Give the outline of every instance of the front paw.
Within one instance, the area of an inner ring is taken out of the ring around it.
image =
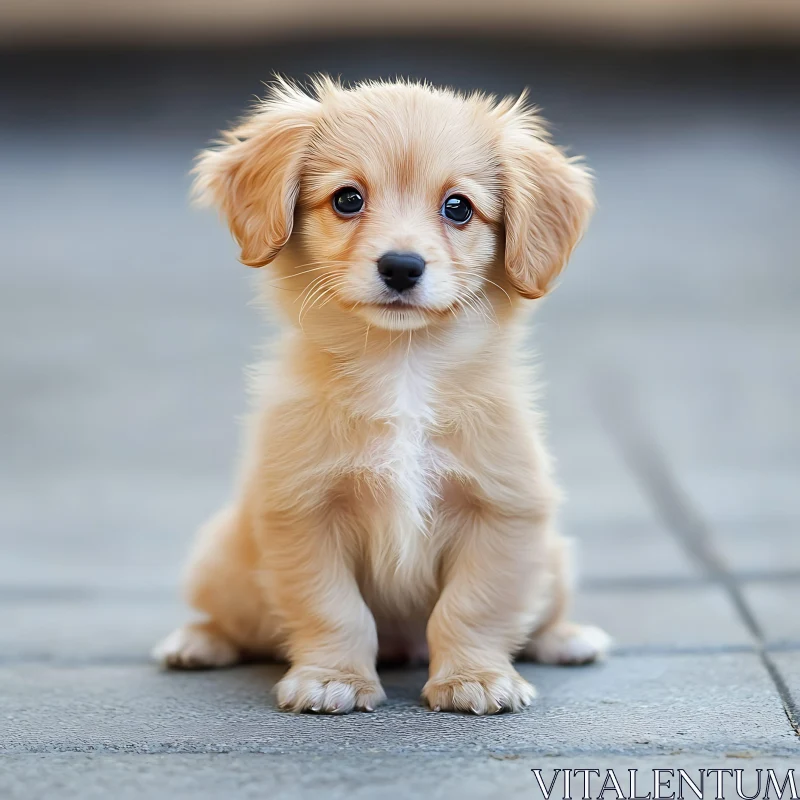
[[[298,713],[305,712],[341,714],[353,711],[371,711],[385,699],[385,694],[376,676],[372,675],[329,668],[310,666],[293,666],[275,688],[279,707],[283,710]]]
[[[478,715],[498,713],[504,711],[517,711],[529,705],[536,695],[534,687],[522,678],[514,669],[510,668],[501,670],[461,668],[430,679],[423,689],[423,696],[433,711],[452,711],[473,713]]]

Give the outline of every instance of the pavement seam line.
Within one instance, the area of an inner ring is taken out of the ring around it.
[[[0,607],[25,603],[45,605],[52,603],[76,605],[98,603],[111,604],[145,603],[151,606],[177,602],[178,596],[176,591],[163,589],[141,589],[133,588],[119,591],[108,587],[89,589],[67,586],[41,586],[8,585],[0,587]],[[581,589],[593,592],[639,591],[696,589],[714,585],[717,581],[707,576],[655,575],[605,577],[595,576],[581,580]],[[763,570],[739,571],[731,574],[735,580],[749,583],[800,583],[800,570],[789,569],[776,571]]]

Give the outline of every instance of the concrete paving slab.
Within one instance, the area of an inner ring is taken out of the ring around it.
[[[556,475],[566,495],[561,511],[562,526],[569,534],[574,526],[583,529],[595,526],[610,528],[615,526],[645,528],[653,538],[660,539],[663,534],[646,496],[623,459],[615,442],[602,425],[592,393],[594,358],[585,353],[583,343],[570,348],[559,339],[560,332],[572,324],[567,314],[551,306],[558,304],[556,300],[534,315],[526,341],[526,350],[540,353],[538,377],[542,386],[538,403],[544,412],[548,443],[555,459]],[[569,339],[575,336],[574,330],[565,337]]]
[[[599,625],[614,637],[615,647],[622,653],[654,651],[667,652],[683,650],[748,649],[753,647],[753,640],[722,589],[716,586],[687,586],[678,588],[638,590],[584,591],[576,598],[574,618]]]
[[[619,385],[612,387],[617,401],[625,404],[620,423],[633,413],[643,430],[653,436],[691,496],[713,522],[737,522],[741,520],[796,522],[800,514],[800,495],[794,490],[800,474],[800,426],[796,411],[800,388],[800,349],[794,345],[800,335],[800,324],[796,313],[763,308],[741,323],[738,317],[707,317],[681,318],[669,313],[656,313],[639,326],[630,318],[599,330],[593,346],[605,354],[607,369],[620,373]],[[626,326],[636,326],[637,336],[631,336]]]
[[[705,579],[701,566],[691,560],[675,539],[663,526],[651,521],[634,522],[621,519],[609,522],[591,521],[570,521],[574,514],[569,511],[576,499],[573,493],[567,502],[566,517],[561,526],[563,533],[573,540],[573,560],[580,579],[589,587],[599,583],[607,585],[616,581],[635,581],[646,587],[649,581],[656,586],[665,581],[697,581]],[[586,518],[590,516],[590,506],[586,503]],[[588,498],[581,496],[585,504]]]
[[[0,756],[0,792],[6,800],[29,800],[41,797],[79,797],[83,800],[105,800],[110,796],[123,800],[146,797],[150,800],[216,800],[223,797],[259,800],[403,800],[418,798],[430,800],[526,800],[543,797],[531,770],[538,769],[547,786],[556,774],[556,797],[563,797],[563,771],[591,768],[601,769],[601,778],[590,775],[590,790],[594,798],[608,769],[612,770],[626,793],[629,788],[629,769],[637,769],[637,787],[644,794],[653,792],[653,770],[683,770],[699,784],[699,770],[716,769],[743,770],[744,790],[750,795],[756,790],[756,770],[773,769],[781,782],[789,769],[796,768],[796,757],[764,756],[746,750],[726,756],[678,751],[668,756],[648,756],[557,758],[547,754],[454,756],[417,756],[355,753],[285,757],[265,754],[32,754]],[[583,795],[583,773],[569,775],[570,795],[577,800]],[[735,799],[735,776],[723,775],[723,798]],[[677,779],[663,772],[660,777],[671,782],[664,794],[677,787]],[[704,776],[705,785],[715,794],[715,776]]]
[[[793,645],[800,648],[800,582],[773,582],[769,583],[746,584],[742,588],[742,592],[762,631],[767,645]]]
[[[728,466],[686,468],[681,471],[685,485],[691,487],[691,495],[713,524],[723,524],[729,521],[740,522],[744,520],[758,524],[760,519],[771,517],[784,527],[791,528],[800,524],[800,492],[796,491],[800,483],[800,459],[795,463],[756,462],[744,467]]]
[[[202,752],[333,753],[361,751],[379,753],[524,753],[653,755],[685,749],[723,753],[741,749],[796,754],[797,738],[788,726],[781,702],[757,656],[749,654],[617,658],[598,666],[574,669],[521,665],[521,671],[537,685],[541,696],[526,713],[483,718],[428,712],[421,706],[418,695],[426,677],[424,671],[393,671],[382,674],[390,702],[375,713],[335,717],[297,716],[276,712],[269,693],[282,669],[268,666],[191,674],[162,673],[146,667],[57,668],[45,665],[23,665],[0,668],[0,717],[8,722],[0,746],[4,753],[69,751]]]
[[[0,633],[0,664],[51,663],[76,666],[81,665],[147,663],[152,647],[176,626],[190,619],[192,615],[177,598],[171,599],[161,596],[150,599],[143,593],[135,599],[110,596],[94,602],[67,598],[60,601],[53,599],[6,602],[0,605],[3,623]]]
[[[800,580],[800,519],[771,519],[767,517],[762,519],[747,519],[731,520],[715,525],[715,534],[731,570],[741,576],[749,576],[758,575],[767,580],[771,574],[795,575]]]
[[[195,528],[227,498],[229,480],[194,474],[191,466],[162,466],[146,471],[75,467],[71,472],[27,478],[18,476],[0,489],[0,547],[5,555],[0,561],[0,586],[24,590],[62,588],[73,591],[117,590],[123,588],[162,592],[175,591]]]

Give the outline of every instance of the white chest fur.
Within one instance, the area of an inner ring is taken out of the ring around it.
[[[420,529],[430,514],[431,495],[435,478],[434,453],[430,438],[430,432],[434,423],[434,416],[431,404],[432,384],[429,366],[420,355],[414,355],[402,361],[397,371],[392,402],[387,420],[388,432],[385,442],[391,473],[396,481],[397,499],[405,509],[410,522]]]
[[[375,384],[372,396],[370,433],[360,467],[370,474],[370,482],[375,488],[374,527],[369,533],[373,563],[392,564],[395,570],[418,569],[414,562],[422,558],[431,547],[430,536],[443,476],[448,469],[449,456],[435,440],[436,417],[435,398],[435,362],[425,350],[409,350],[384,366],[385,372],[382,380]]]

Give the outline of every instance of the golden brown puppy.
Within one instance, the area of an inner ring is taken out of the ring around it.
[[[228,666],[246,658],[286,657],[292,665],[276,689],[279,705],[293,711],[340,712],[371,710],[385,698],[376,671],[376,658],[430,657],[430,677],[422,692],[431,709],[487,713],[518,709],[530,703],[535,691],[511,665],[515,654],[548,663],[582,663],[602,656],[608,641],[604,632],[565,621],[569,582],[564,543],[552,525],[558,494],[514,346],[525,309],[547,292],[582,234],[594,202],[588,173],[549,142],[539,118],[520,101],[501,101],[408,83],[363,83],[349,90],[320,77],[311,96],[283,82],[215,148],[202,153],[196,168],[198,196],[222,208],[247,266],[265,267],[265,286],[288,321],[277,360],[262,369],[239,493],[202,531],[188,573],[188,600],[208,618],[175,631],[155,652],[163,664],[180,668]]]

